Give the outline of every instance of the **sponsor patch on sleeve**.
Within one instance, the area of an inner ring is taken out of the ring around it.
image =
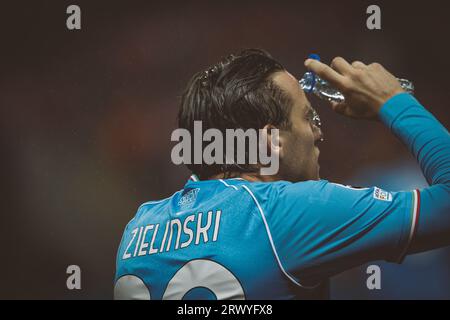
[[[377,187],[374,188],[373,197],[376,199],[384,201],[388,201],[388,202],[392,201],[392,195],[391,193],[381,189]]]

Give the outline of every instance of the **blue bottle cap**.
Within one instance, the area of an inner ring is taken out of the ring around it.
[[[313,92],[316,82],[316,76],[314,72],[311,72],[312,76],[312,82],[311,86],[307,92],[309,93]],[[320,61],[320,56],[317,54],[311,53],[313,54],[309,54],[308,57],[309,59],[313,59],[319,61]]]
[[[321,61],[320,56],[317,54],[311,53],[313,54],[309,54],[308,57],[309,59],[313,59],[316,60]]]

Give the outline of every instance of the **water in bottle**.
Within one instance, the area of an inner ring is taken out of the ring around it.
[[[307,93],[313,93],[320,98],[328,101],[332,101],[340,103],[345,100],[343,94],[336,89],[331,86],[328,82],[322,79],[312,72],[306,72],[299,82],[302,89]],[[404,79],[397,79],[404,90],[412,94],[414,93],[414,87],[412,82],[408,80]],[[315,54],[308,57],[321,61],[320,58]]]

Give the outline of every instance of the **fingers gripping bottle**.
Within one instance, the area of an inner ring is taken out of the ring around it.
[[[341,103],[345,101],[343,94],[333,87],[326,81],[317,76],[315,73],[308,71],[304,75],[299,82],[302,89],[307,93],[312,93],[324,100],[336,102]],[[408,80],[404,79],[397,78],[402,88],[407,92],[414,94],[414,87],[412,82]],[[315,54],[310,54],[307,58],[314,59],[320,61],[319,55]]]

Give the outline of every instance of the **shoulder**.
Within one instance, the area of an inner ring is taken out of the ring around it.
[[[326,180],[309,180],[307,181],[295,182],[295,183],[287,181],[265,182],[259,182],[251,183],[247,184],[250,190],[254,192],[259,195],[263,195],[273,197],[288,197],[293,196],[297,197],[300,195],[307,195],[315,192],[325,188],[327,184],[330,183]]]
[[[136,221],[149,214],[155,213],[159,211],[158,209],[167,205],[174,199],[178,197],[181,193],[182,190],[176,192],[172,195],[164,199],[152,200],[147,201],[138,206],[135,216],[133,217],[129,223],[130,224]]]
[[[312,198],[321,194],[321,191],[329,182],[325,180],[319,180],[315,181],[311,180],[309,181],[304,181],[295,183],[287,181],[265,182],[254,182],[242,184],[242,188],[246,190],[252,197],[256,203],[258,205],[270,212],[274,209],[278,211],[283,208],[287,207],[301,201],[304,205],[309,202],[313,202]]]

